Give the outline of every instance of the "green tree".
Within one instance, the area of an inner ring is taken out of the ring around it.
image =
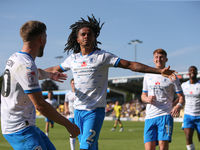
[[[58,90],[58,87],[54,81],[50,80],[44,80],[41,85],[42,91],[54,90]]]

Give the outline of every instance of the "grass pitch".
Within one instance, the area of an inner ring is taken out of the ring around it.
[[[123,132],[119,132],[119,127],[117,127],[115,131],[110,131],[114,124],[114,121],[104,121],[104,123],[100,134],[99,143],[99,150],[144,150],[143,135],[144,122],[124,121],[122,121],[124,127],[124,131]],[[55,123],[54,129],[50,128],[49,137],[52,142],[58,150],[70,150],[69,138],[69,134],[65,128]],[[175,122],[174,127],[172,141],[169,146],[169,150],[182,150],[186,149],[186,144],[185,135],[183,131],[182,129],[181,131],[181,123]],[[0,150],[13,150],[13,149],[5,139],[1,133],[0,135]],[[35,120],[37,125],[43,132],[45,128],[45,122],[44,118],[39,118]],[[200,149],[200,145],[197,138],[197,135],[196,130],[193,137],[193,141],[196,149]],[[78,140],[77,138],[76,145],[76,150],[79,150],[79,145]],[[159,150],[158,146],[155,150]]]

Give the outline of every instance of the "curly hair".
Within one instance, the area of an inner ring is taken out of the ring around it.
[[[190,66],[188,70],[188,72],[190,68],[194,68],[198,73],[198,70],[196,66]]]
[[[88,21],[87,21],[82,18],[77,22],[76,22],[70,26],[70,29],[72,29],[72,31],[68,38],[67,43],[64,45],[66,46],[64,50],[65,53],[67,50],[67,54],[71,51],[73,51],[73,53],[79,53],[81,51],[79,43],[77,41],[78,34],[79,30],[83,28],[83,27],[87,27],[93,30],[95,38],[98,39],[96,38],[100,35],[100,31],[102,27],[105,22],[100,25],[100,18],[98,22],[93,15],[92,13],[92,17],[86,16],[88,17]],[[99,48],[98,48],[97,44],[101,44],[102,43],[96,40],[93,45],[94,49],[102,50]]]

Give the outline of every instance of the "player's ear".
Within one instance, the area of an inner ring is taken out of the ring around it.
[[[38,39],[40,44],[42,45],[43,43],[43,36],[41,34]]]
[[[168,58],[166,58],[166,63],[168,60]]]
[[[77,43],[79,43],[79,39],[77,37]]]

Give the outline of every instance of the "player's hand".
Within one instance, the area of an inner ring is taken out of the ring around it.
[[[65,115],[71,114],[70,113],[67,109],[65,112]]]
[[[55,72],[51,74],[51,78],[49,78],[55,81],[62,82],[64,81],[62,80],[66,80],[67,76],[67,75],[59,72]]]
[[[70,134],[70,137],[73,138],[77,137],[80,133],[80,131],[79,127],[75,124],[70,122],[71,123],[68,127],[67,129]]]
[[[176,105],[171,112],[170,112],[172,117],[174,118],[175,117],[179,117],[180,113],[181,107],[180,105]]]
[[[146,97],[145,101],[150,104],[154,104],[156,100],[156,96],[155,96],[149,95],[151,96]]]
[[[169,70],[170,66],[169,66],[166,68],[162,69],[161,74],[162,75],[165,77],[171,78],[169,79],[173,82],[172,78],[174,78],[174,80],[176,80],[176,76],[175,73],[179,73],[174,70]]]

